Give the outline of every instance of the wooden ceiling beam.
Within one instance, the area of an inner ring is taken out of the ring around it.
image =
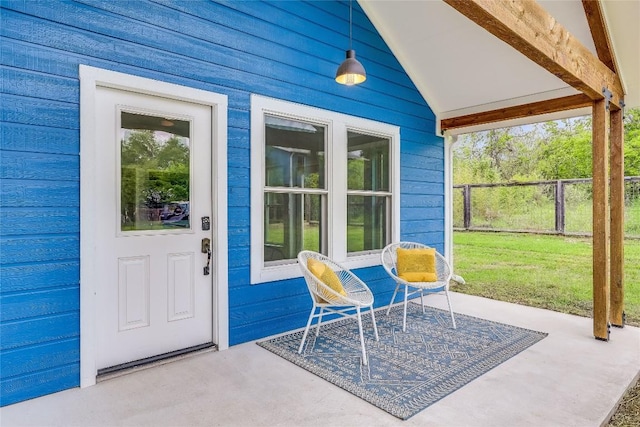
[[[595,56],[535,1],[531,0],[506,0],[502,1],[488,0],[443,0],[449,5],[462,14],[571,86],[595,100],[603,99],[603,87],[612,93],[611,103],[619,109],[624,93],[621,83],[617,75]]]
[[[532,116],[553,113],[592,106],[593,102],[591,98],[584,94],[577,94],[553,99],[487,111],[461,116],[444,119],[442,119],[440,128],[443,132],[447,130],[498,122]]]
[[[617,74],[616,62],[614,58],[614,52],[604,16],[600,0],[582,0],[583,6],[594,43],[598,57],[610,70]]]

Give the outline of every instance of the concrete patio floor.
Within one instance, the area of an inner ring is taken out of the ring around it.
[[[596,341],[591,334],[593,320],[461,294],[452,293],[452,304],[456,312],[550,333],[548,337],[427,408],[407,421],[402,421],[360,399],[252,343],[245,343],[221,352],[204,353],[104,381],[84,389],[72,389],[0,409],[1,426],[227,426],[402,426],[599,426],[609,418],[617,403],[640,372],[640,329],[634,327],[612,328],[610,342]],[[446,308],[445,296],[433,295],[426,298],[428,305]]]

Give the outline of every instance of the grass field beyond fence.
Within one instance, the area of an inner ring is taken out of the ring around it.
[[[592,279],[592,239],[556,236],[483,232],[454,232],[454,271],[465,279],[466,285],[454,285],[453,291],[588,317],[592,317],[593,304]],[[628,325],[640,326],[640,240],[625,240],[625,310]]]

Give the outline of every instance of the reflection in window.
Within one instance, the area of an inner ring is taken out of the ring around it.
[[[187,121],[121,111],[120,148],[121,177],[120,184],[120,214],[122,231],[131,231],[185,228],[190,228],[190,123]]]
[[[389,182],[390,170],[390,142],[388,138],[357,133],[349,131],[347,137],[348,152],[347,201],[348,205],[347,218],[347,251],[350,253],[382,249],[389,241],[391,198]]]
[[[307,250],[320,251],[321,243],[320,221],[322,217],[321,210],[321,195],[310,194],[266,193],[265,198],[265,249],[264,260],[268,262],[295,258],[300,250]]]
[[[264,219],[264,262],[295,259],[299,251],[306,249],[321,252],[324,247],[324,233],[325,229],[323,207],[326,196],[325,183],[325,127],[297,120],[266,115],[265,120],[265,162]]]

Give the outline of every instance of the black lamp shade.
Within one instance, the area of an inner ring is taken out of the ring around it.
[[[366,73],[364,68],[360,62],[355,58],[356,54],[354,49],[350,49],[346,51],[346,58],[338,68],[335,79],[338,83],[346,85],[354,85],[362,83],[366,80]]]

